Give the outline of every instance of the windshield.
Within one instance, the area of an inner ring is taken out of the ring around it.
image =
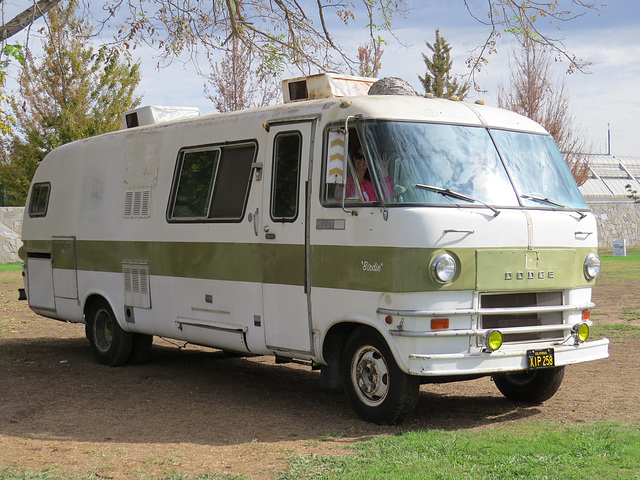
[[[531,206],[545,204],[539,199],[546,199],[568,207],[579,208],[586,208],[587,206],[567,166],[552,137],[515,132],[493,130],[492,135],[508,169],[514,184],[523,204]],[[525,196],[534,198],[522,198]]]
[[[390,195],[382,191],[387,202],[407,204],[487,204],[499,207],[527,205],[536,206],[552,206],[531,198],[518,198],[523,195],[549,199],[569,207],[582,208],[586,206],[552,138],[548,136],[505,131],[490,131],[481,127],[390,121],[370,121],[361,123],[360,134],[365,153],[379,183],[386,186],[393,185],[393,191]],[[441,194],[444,189],[462,196]]]

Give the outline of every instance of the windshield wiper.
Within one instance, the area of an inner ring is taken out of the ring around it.
[[[433,192],[438,193],[446,197],[450,197],[458,199],[472,203],[477,203],[481,204],[487,208],[494,212],[494,217],[499,216],[500,211],[493,207],[479,200],[461,193],[453,191],[447,188],[448,189],[421,184],[415,184],[415,187],[425,189]]]
[[[524,194],[519,196],[522,198],[528,199],[544,203],[545,203],[562,208],[569,209],[573,211],[579,215],[581,220],[587,216],[587,215],[575,208],[571,207],[565,205],[555,201],[548,198],[537,195],[528,194]]]

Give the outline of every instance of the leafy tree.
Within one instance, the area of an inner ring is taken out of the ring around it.
[[[139,104],[140,99],[133,94],[140,80],[139,64],[127,65],[103,49],[96,53],[90,45],[91,27],[76,15],[77,3],[72,0],[66,8],[54,7],[47,15],[48,33],[43,42],[44,56],[38,60],[27,51],[24,67],[19,78],[20,92],[12,99],[11,107],[15,121],[15,131],[1,141],[0,180],[8,196],[14,199],[15,204],[24,204],[29,184],[39,161],[51,150],[65,143],[118,129],[122,112]]]
[[[582,184],[588,179],[589,166],[585,156],[593,147],[577,126],[570,107],[570,97],[563,81],[554,78],[551,68],[551,57],[549,52],[525,37],[518,52],[514,54],[515,59],[510,68],[510,86],[508,90],[501,86],[499,90],[498,105],[528,117],[544,126],[554,138],[578,185]]]
[[[436,39],[434,44],[426,43],[427,46],[433,54],[431,58],[423,53],[422,56],[427,69],[424,77],[418,76],[427,94],[432,93],[435,97],[448,98],[456,96],[463,100],[469,90],[469,84],[465,83],[459,86],[457,79],[452,78],[450,72],[453,64],[450,54],[451,48],[447,41],[440,34],[439,29],[436,29]]]

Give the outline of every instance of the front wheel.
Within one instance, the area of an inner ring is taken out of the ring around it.
[[[95,357],[101,363],[110,366],[117,366],[125,364],[128,360],[132,350],[133,342],[133,334],[125,331],[120,327],[110,306],[107,301],[103,299],[98,299],[92,306],[87,319],[86,333]]]
[[[556,393],[560,386],[564,377],[565,366],[550,369],[536,370],[529,372],[522,372],[498,375],[494,377],[494,382],[502,394],[510,400],[520,402],[541,403],[549,399]]]
[[[409,375],[400,370],[385,340],[376,332],[366,327],[362,327],[353,332],[346,344],[342,362],[342,379],[346,395],[352,407],[362,419],[379,424],[397,424],[414,408],[418,398],[420,382],[419,377]]]

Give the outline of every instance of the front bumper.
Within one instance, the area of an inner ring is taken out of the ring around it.
[[[528,370],[526,351],[531,348],[541,348],[537,346],[523,349],[520,345],[517,349],[506,348],[491,352],[486,352],[475,354],[443,354],[433,355],[413,354],[409,356],[409,374],[424,376],[486,375],[506,372]],[[570,346],[553,346],[555,354],[555,366],[562,366],[601,359],[609,357],[608,349],[609,339],[603,339]],[[549,347],[548,343],[545,347]]]

